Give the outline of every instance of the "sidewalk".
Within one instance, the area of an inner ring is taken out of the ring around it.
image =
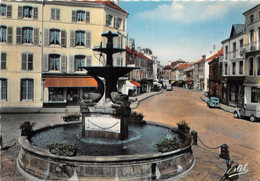
[[[78,106],[68,106],[65,108],[45,108],[37,107],[39,108],[31,107],[0,107],[0,113],[3,114],[13,114],[17,113],[21,114],[42,113],[47,113],[52,114],[59,113],[63,113],[67,112],[72,113],[76,113],[74,112],[80,113],[80,107]],[[133,109],[137,108],[140,102],[152,96],[165,92],[164,88],[160,91],[156,92],[152,92],[144,93],[140,95],[133,97],[129,97],[131,104],[130,106],[132,110]]]

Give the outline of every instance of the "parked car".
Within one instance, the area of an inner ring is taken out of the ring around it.
[[[215,107],[216,108],[220,108],[220,103],[218,98],[216,97],[210,97],[208,101],[207,102],[207,106],[210,108]]]
[[[235,108],[234,114],[234,118],[241,118],[246,117],[244,118],[249,118],[250,121],[253,122],[257,120],[258,119],[260,119],[260,104],[258,103],[259,104],[254,104],[246,105],[246,104],[242,107],[244,108],[236,109]]]
[[[172,91],[173,89],[171,85],[167,85],[166,87],[166,91]]]

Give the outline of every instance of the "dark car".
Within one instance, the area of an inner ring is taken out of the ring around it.
[[[209,108],[213,108],[213,107],[217,108],[221,108],[220,107],[219,99],[216,97],[210,97],[208,101],[207,100],[207,105]]]

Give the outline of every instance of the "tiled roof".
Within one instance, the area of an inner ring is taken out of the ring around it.
[[[143,58],[149,61],[153,61],[152,60],[141,53],[140,53],[135,50],[134,53],[135,55],[141,58]],[[133,54],[132,50],[130,50],[130,48],[126,46],[126,50],[128,53]]]
[[[179,69],[180,70],[185,69],[191,64],[185,63],[180,64],[179,66],[175,67],[175,69]]]
[[[206,61],[210,61],[214,59],[215,58],[219,58],[220,55],[223,55],[223,46],[217,53],[206,59]]]
[[[111,1],[107,0],[108,1],[104,0],[91,0],[93,1],[89,0],[71,0],[73,1],[82,2],[97,3],[104,4],[120,11],[124,13],[128,13],[127,14],[129,13],[127,12],[123,9]]]

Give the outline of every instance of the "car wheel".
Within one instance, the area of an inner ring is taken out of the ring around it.
[[[250,121],[252,122],[256,121],[256,119],[252,114],[250,117]]]
[[[234,112],[234,118],[238,119],[239,117],[237,112]]]

